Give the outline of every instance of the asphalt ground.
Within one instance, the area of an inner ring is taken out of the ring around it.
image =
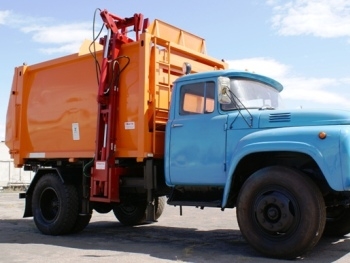
[[[116,219],[113,213],[103,214],[94,213],[91,221],[85,230],[77,234],[64,236],[47,236],[42,234],[36,229],[32,218],[22,218],[24,207],[24,199],[18,199],[18,192],[0,192],[0,262],[33,262],[37,263],[66,262],[82,263],[87,262],[133,262],[243,262],[247,263],[254,262],[272,263],[276,262],[292,262],[286,260],[276,260],[263,257],[249,246],[240,233],[237,223],[234,209],[222,211],[214,208],[206,208],[202,210],[194,207],[183,207],[183,216],[180,216],[179,207],[166,206],[163,214],[159,219],[157,223],[131,227],[122,226]],[[292,261],[293,262],[350,262],[350,235],[340,239],[328,238],[323,237],[317,246],[310,252],[302,257]]]

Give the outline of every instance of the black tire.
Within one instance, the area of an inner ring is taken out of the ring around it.
[[[115,216],[123,225],[130,226],[139,225],[145,223],[146,217],[147,202],[144,198],[139,200],[135,200],[131,202],[126,203],[122,203],[118,205],[113,208],[113,212]],[[155,219],[157,220],[162,214],[165,207],[165,197],[158,197],[155,203]]]
[[[326,217],[326,213],[324,201],[320,191],[310,179],[298,171],[283,167],[275,166],[265,168],[258,171],[248,178],[242,187],[238,197],[237,210],[237,218],[242,234],[248,242],[259,252],[269,257],[291,259],[301,255],[315,246],[321,237],[324,229]]]
[[[164,196],[160,197],[158,197],[155,204],[155,218],[156,220],[159,219],[163,212],[165,208],[166,201],[166,197]]]
[[[349,208],[342,206],[339,206],[335,207],[330,207],[326,209],[326,223],[324,232],[324,236],[333,237],[340,237],[350,233],[350,208]]]
[[[77,220],[79,204],[77,189],[72,185],[64,184],[56,174],[46,174],[40,178],[34,189],[32,200],[32,210],[34,218],[34,221],[37,227],[43,234],[50,235],[59,235],[68,234],[73,228]]]
[[[86,215],[79,215],[78,214],[77,219],[71,231],[69,232],[74,233],[78,233],[85,229],[86,227],[89,223],[91,219],[92,215],[93,214],[90,214]]]
[[[147,204],[146,200],[137,200],[133,201],[129,201],[128,203],[122,203],[118,205],[113,208],[113,212],[115,216],[119,221],[121,223],[124,225],[129,226],[139,225],[144,223],[146,219],[146,212]]]
[[[94,203],[93,208],[95,211],[101,214],[105,214],[110,213],[108,212],[112,211],[112,207],[113,208],[111,204],[109,203]]]
[[[72,234],[78,233],[85,229],[86,227],[89,223],[91,219],[92,215],[92,209],[90,208],[89,214],[78,214],[76,221],[70,233],[74,233]],[[82,208],[84,200],[83,193],[83,188],[81,184],[79,185],[81,186],[77,186],[78,195],[79,203],[79,208]],[[79,211],[81,211],[80,209]]]

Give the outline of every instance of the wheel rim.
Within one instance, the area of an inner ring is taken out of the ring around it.
[[[132,215],[136,211],[138,207],[136,205],[130,204],[121,204],[119,207],[122,212],[127,215]]]
[[[47,188],[41,193],[40,198],[40,207],[41,213],[43,217],[46,221],[50,222],[54,221],[57,216],[59,212],[60,206],[60,204],[58,196],[56,192],[53,188]]]
[[[253,217],[255,223],[264,235],[269,238],[279,238],[285,236],[294,232],[300,221],[300,211],[299,206],[296,200],[286,191],[273,190],[271,191],[265,191],[258,195],[256,199],[255,198]]]

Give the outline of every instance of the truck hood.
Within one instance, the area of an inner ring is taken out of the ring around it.
[[[260,111],[259,128],[267,128],[286,127],[309,126],[332,125],[343,125],[350,124],[350,111],[342,110],[314,110],[297,109],[293,110],[278,110],[274,111],[268,110],[264,111]]]

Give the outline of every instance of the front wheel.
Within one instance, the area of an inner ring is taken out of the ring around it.
[[[32,210],[34,218],[34,221],[37,227],[43,234],[52,235],[57,235],[68,234],[74,227],[77,220],[79,205],[78,194],[76,189],[73,185],[65,184],[62,182],[56,174],[50,173],[52,174],[47,174],[41,177],[35,187],[32,198]]]
[[[284,167],[275,166],[265,168],[258,171],[248,178],[242,187],[238,197],[237,210],[237,218],[242,234],[248,242],[258,251],[265,255],[270,257],[291,259],[301,255],[315,246],[321,237],[325,225],[326,215],[324,201],[322,196],[319,190],[311,180],[298,171]]]

